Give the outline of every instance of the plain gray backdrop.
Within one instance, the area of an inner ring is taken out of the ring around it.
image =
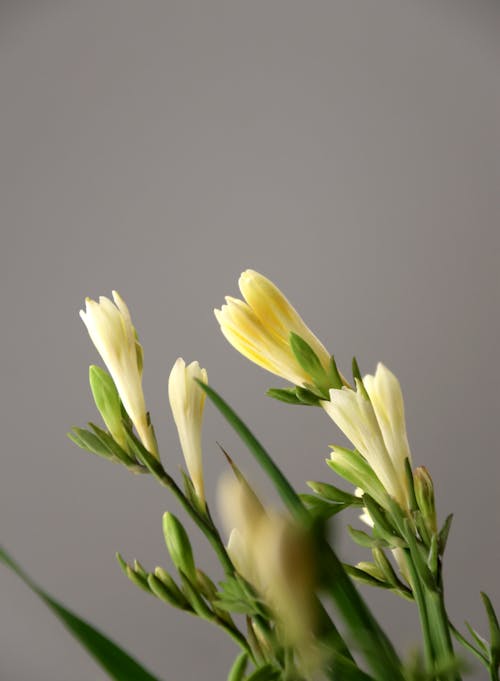
[[[440,518],[456,513],[445,564],[449,612],[458,625],[466,618],[487,633],[478,591],[485,589],[499,606],[499,331],[500,103],[499,4],[485,1],[367,0],[227,2],[101,0],[54,2],[3,1],[0,6],[1,414],[0,542],[52,593],[123,645],[166,681],[223,680],[237,650],[219,632],[148,597],[125,580],[114,559],[115,550],[150,567],[168,563],[161,530],[161,512],[176,509],[174,501],[148,477],[137,477],[78,449],[64,436],[69,427],[97,419],[87,384],[87,365],[99,361],[77,313],[85,298],[119,290],[129,304],[145,350],[145,390],[166,467],[176,476],[181,457],[167,399],[167,376],[177,356],[201,361],[212,383],[246,419],[301,491],[306,479],[333,479],[324,463],[329,444],[344,439],[321,410],[290,408],[264,397],[265,389],[281,382],[240,357],[221,336],[211,310],[236,293],[238,273],[251,266],[275,280],[346,370],[354,353],[368,372],[382,359],[402,380],[414,463],[428,465],[436,483]],[[0,569],[0,678],[4,681],[86,681],[106,677],[38,600],[12,575]],[[210,503],[224,465],[215,442],[220,440],[271,501],[271,493],[243,447],[213,409],[206,408],[204,456]],[[420,640],[414,608],[391,594],[364,592],[404,655]],[[201,539],[194,544],[199,565],[219,576],[208,546]],[[337,527],[338,548],[345,561],[364,557]],[[477,667],[474,679],[487,678]]]

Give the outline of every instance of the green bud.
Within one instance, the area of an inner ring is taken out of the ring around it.
[[[372,563],[361,562],[356,566],[352,566],[344,563],[344,568],[347,574],[354,579],[362,583],[383,588],[389,588],[389,586],[383,579],[380,573]],[[374,567],[367,567],[372,566]]]
[[[153,574],[148,574],[147,581],[150,589],[153,594],[154,595],[161,600],[168,603],[174,607],[182,609],[186,609],[185,605],[186,603],[185,598],[183,601],[179,601],[173,593],[166,587],[164,583]]]
[[[392,547],[405,547],[406,543],[401,537],[395,534],[395,530],[385,512],[368,494],[364,494],[362,500],[374,524],[374,534],[385,540]]]
[[[200,569],[196,569],[196,585],[200,591],[209,601],[213,601],[217,595],[217,588],[213,581]]]
[[[435,504],[434,488],[432,479],[426,467],[421,466],[414,469],[414,486],[416,499],[426,525],[431,535],[437,533],[437,522]]]
[[[171,513],[165,512],[163,516],[163,529],[166,545],[174,565],[181,572],[185,573],[191,582],[195,583],[197,575],[193,555],[192,548],[187,534],[184,528],[178,519]]]
[[[161,567],[157,566],[154,571],[154,576],[163,584],[179,605],[181,607],[184,609],[189,609],[189,604],[184,595],[176,583],[170,575]]]
[[[135,584],[135,585],[149,593],[151,593],[146,576],[147,574],[141,565],[139,571],[135,571],[131,566],[127,564],[119,553],[117,553],[116,556],[118,562],[122,570],[129,580]],[[139,566],[137,562],[135,563]]]
[[[383,550],[379,548],[374,548],[372,552],[376,565],[382,574],[383,575],[383,579],[393,586],[398,587],[400,586],[400,582],[389,560]]]
[[[360,498],[356,496],[327,483],[312,481],[307,481],[306,484],[319,496],[329,501],[337,503],[342,503],[346,505],[362,505],[362,502]]]
[[[89,382],[96,406],[101,415],[106,426],[114,439],[123,449],[127,450],[127,445],[124,425],[122,419],[122,414],[121,401],[118,392],[110,375],[103,369],[92,364],[89,368]]]
[[[226,681],[243,681],[245,673],[249,658],[247,652],[242,652],[236,659],[233,664]]]
[[[180,574],[183,587],[183,592],[192,607],[194,611],[199,617],[210,621],[214,619],[214,614],[194,584],[182,570],[180,570]]]
[[[134,558],[133,568],[134,572],[135,572],[144,578],[147,578],[148,574],[147,572],[140,562],[135,559]]]
[[[382,571],[379,566],[374,563],[367,561],[362,561],[357,563],[355,567],[360,570],[366,573],[370,576],[379,581],[382,582],[386,581],[385,577]],[[373,549],[374,551],[379,549]]]
[[[331,458],[326,460],[327,465],[347,481],[358,487],[375,499],[380,506],[387,508],[389,503],[388,496],[383,486],[372,469],[359,452],[337,446],[332,447]]]

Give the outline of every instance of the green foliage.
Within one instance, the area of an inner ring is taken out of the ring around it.
[[[0,561],[18,575],[22,580],[34,593],[38,595],[59,619],[69,631],[92,656],[96,661],[109,675],[115,681],[159,681],[155,677],[116,644],[107,638],[99,631],[54,599],[33,582],[4,550],[0,548]]]

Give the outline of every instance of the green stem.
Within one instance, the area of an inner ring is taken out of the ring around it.
[[[216,624],[228,634],[236,643],[243,651],[247,653],[254,664],[256,664],[256,659],[246,638],[235,625],[232,626],[216,615],[212,621]]]
[[[403,681],[401,663],[389,640],[375,619],[343,568],[342,564],[328,543],[324,540],[319,550],[326,565],[325,575],[330,588],[330,594],[350,629],[354,640],[364,639],[362,645],[367,660],[379,680],[386,681],[390,677],[392,681]],[[214,389],[202,382],[198,382],[214,404],[233,427],[254,457],[274,484],[283,501],[295,519],[300,523],[306,526],[310,524],[310,516],[294,489],[264,448],[234,411]]]
[[[287,479],[257,439],[234,411],[214,389],[201,381],[197,381],[199,385],[207,394],[211,400],[242,439],[275,486],[283,501],[296,520],[303,523],[308,524],[309,515],[297,494]]]
[[[440,588],[436,591],[426,590],[425,597],[427,605],[429,619],[436,657],[436,661],[446,663],[453,659],[454,655],[447,613],[445,609],[442,588]],[[460,675],[455,671],[450,671],[439,676],[444,681],[461,681]]]
[[[381,681],[385,681],[389,678],[393,681],[404,681],[401,663],[389,639],[376,620],[344,569],[333,549],[325,541],[321,549],[325,562],[325,567],[329,578],[327,587],[333,601],[341,613],[349,629],[353,639],[358,643],[375,677]]]
[[[424,643],[424,654],[426,667],[426,671],[432,675],[434,668],[434,653],[431,634],[429,624],[427,607],[421,582],[413,561],[409,550],[405,548],[404,552],[408,569],[410,576],[412,590],[418,610],[419,617]]]
[[[208,522],[192,505],[177,484],[164,470],[163,473],[156,476],[164,486],[170,489],[181,505],[205,536],[212,546],[220,561],[224,569],[226,575],[230,577],[234,575],[234,567],[220,536],[217,530],[212,522]]]

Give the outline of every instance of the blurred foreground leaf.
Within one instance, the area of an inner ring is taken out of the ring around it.
[[[0,562],[15,572],[28,587],[41,598],[72,634],[110,676],[114,681],[159,681],[124,651],[94,628],[55,600],[32,581],[5,551],[0,546]]]

